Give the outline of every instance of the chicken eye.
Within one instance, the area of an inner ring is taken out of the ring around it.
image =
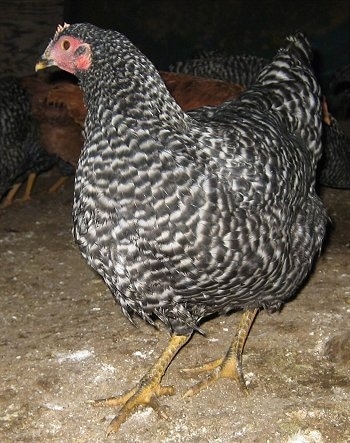
[[[67,40],[63,40],[62,45],[61,43],[62,48],[66,51],[70,48],[71,45],[69,41]]]

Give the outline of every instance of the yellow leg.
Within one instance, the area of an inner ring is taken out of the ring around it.
[[[58,191],[64,184],[67,181],[68,177],[69,176],[60,176],[57,181],[49,188],[48,192],[50,193],[54,193]]]
[[[212,371],[208,378],[200,382],[188,390],[185,394],[185,396],[192,396],[221,378],[229,378],[237,381],[241,389],[245,392],[247,392],[246,384],[245,384],[242,367],[242,355],[244,346],[253,322],[258,312],[258,309],[245,311],[242,316],[235,336],[225,356],[196,368],[181,370],[185,373],[192,374],[196,374],[209,371]]]
[[[5,197],[2,202],[0,206],[2,209],[10,206],[13,202],[13,200],[15,196],[22,184],[23,183],[18,183],[14,184]]]
[[[31,192],[37,175],[36,173],[30,173],[28,177],[26,186],[24,194],[21,200],[23,202],[30,200],[31,196]]]
[[[173,386],[161,386],[160,383],[167,368],[177,353],[186,343],[189,340],[190,336],[173,335],[170,340],[166,348],[154,365],[146,374],[135,387],[123,395],[118,397],[113,397],[94,401],[92,404],[102,406],[104,405],[111,406],[123,405],[118,415],[111,422],[107,430],[107,435],[117,432],[123,422],[140,406],[150,406],[162,417],[167,418],[167,415],[160,405],[158,399],[159,396],[167,396],[172,395],[176,392]]]

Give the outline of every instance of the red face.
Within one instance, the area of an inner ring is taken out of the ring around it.
[[[53,65],[57,66],[61,69],[73,74],[76,74],[77,71],[83,71],[88,69],[91,65],[91,48],[89,44],[85,43],[81,40],[70,36],[66,36],[62,35],[55,43],[49,45],[43,56],[49,63],[49,65]]]

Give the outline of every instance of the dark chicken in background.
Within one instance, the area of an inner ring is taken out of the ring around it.
[[[27,186],[22,200],[30,199],[30,194],[35,178],[37,174],[50,168],[56,163],[56,157],[43,149],[40,139],[40,132],[38,123],[33,116],[31,109],[31,102],[28,94],[21,84],[19,79],[12,77],[5,77],[0,79],[0,199],[4,198],[0,206],[5,207],[11,204],[15,194],[23,182],[28,179]]]
[[[328,106],[326,100],[323,101],[323,131],[322,135],[323,151],[323,155],[319,164],[318,173],[318,180],[322,185],[342,189],[350,189],[350,119],[339,121],[328,111]]]
[[[350,120],[350,64],[346,64],[348,65],[341,66],[334,74],[329,83],[328,88],[327,94],[329,103],[330,111],[338,120],[342,122]],[[350,134],[349,128],[346,132],[349,138]]]
[[[161,386],[162,377],[175,355],[208,316],[243,310],[242,319],[226,356],[201,367],[197,371],[212,370],[211,375],[189,391],[189,396],[222,377],[234,378],[245,389],[242,367],[242,351],[255,316],[260,309],[277,310],[294,296],[311,270],[315,256],[319,254],[327,223],[325,209],[315,190],[316,167],[321,155],[321,110],[320,89],[310,66],[311,48],[301,33],[288,37],[272,62],[261,71],[254,86],[248,89],[236,100],[229,101],[216,108],[206,108],[185,114],[169,93],[154,66],[127,38],[115,31],[100,29],[90,24],[60,25],[37,65],[37,70],[54,65],[78,76],[88,111],[85,126],[85,141],[76,172],[73,211],[74,235],[79,248],[89,264],[101,275],[128,318],[137,315],[152,324],[158,318],[172,331],[169,344],[155,364],[134,388],[120,397],[100,400],[98,404],[123,405],[119,414],[110,424],[108,432],[116,432],[129,415],[140,405],[148,405],[165,415],[159,404],[158,396],[174,394],[174,388]]]
[[[215,51],[211,52],[203,52],[198,56],[182,61],[177,62],[168,67],[171,72],[188,74],[208,78],[217,79],[242,85],[247,87],[253,84],[261,71],[270,61],[266,59],[252,55],[232,55]]]
[[[324,145],[331,148],[325,150],[325,154],[320,165],[320,181],[326,185],[341,188],[350,188],[350,65],[345,65],[338,69],[334,74],[327,88],[327,98],[328,106],[326,106],[325,113],[328,117],[328,124],[324,129]]]

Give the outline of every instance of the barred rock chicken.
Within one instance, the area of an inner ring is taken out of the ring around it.
[[[184,73],[209,78],[222,80],[242,85],[246,87],[254,83],[261,70],[269,63],[269,60],[252,55],[233,55],[215,52],[202,53],[201,56],[177,62],[169,67],[170,72]]]
[[[11,205],[14,196],[24,180],[28,178],[27,185],[23,200],[28,199],[37,173],[47,170],[55,164],[56,160],[55,156],[49,154],[43,149],[41,144],[38,125],[31,112],[31,107],[29,98],[27,93],[21,85],[20,80],[14,77],[5,77],[0,80],[0,198],[5,197],[2,202],[1,206],[4,207]]]
[[[172,332],[169,344],[154,365],[135,387],[120,397],[98,400],[97,405],[123,405],[107,432],[116,432],[124,421],[140,406],[150,406],[165,415],[159,404],[158,396],[174,394],[174,388],[161,385],[162,377],[174,357],[208,316],[243,310],[238,330],[226,355],[196,370],[210,370],[212,374],[186,393],[192,395],[222,377],[234,378],[245,389],[242,367],[242,351],[254,318],[260,309],[277,310],[294,295],[310,271],[314,258],[320,250],[327,223],[325,209],[314,189],[316,166],[321,154],[321,108],[319,87],[310,68],[310,46],[301,33],[289,37],[274,59],[261,73],[255,86],[236,99],[216,108],[214,115],[197,111],[193,117],[183,112],[169,93],[154,66],[127,38],[115,31],[101,29],[89,23],[59,26],[35,69],[55,65],[78,76],[88,110],[85,126],[85,142],[76,172],[73,212],[74,235],[79,248],[89,264],[102,276],[127,318],[136,315],[153,324],[158,317]]]

